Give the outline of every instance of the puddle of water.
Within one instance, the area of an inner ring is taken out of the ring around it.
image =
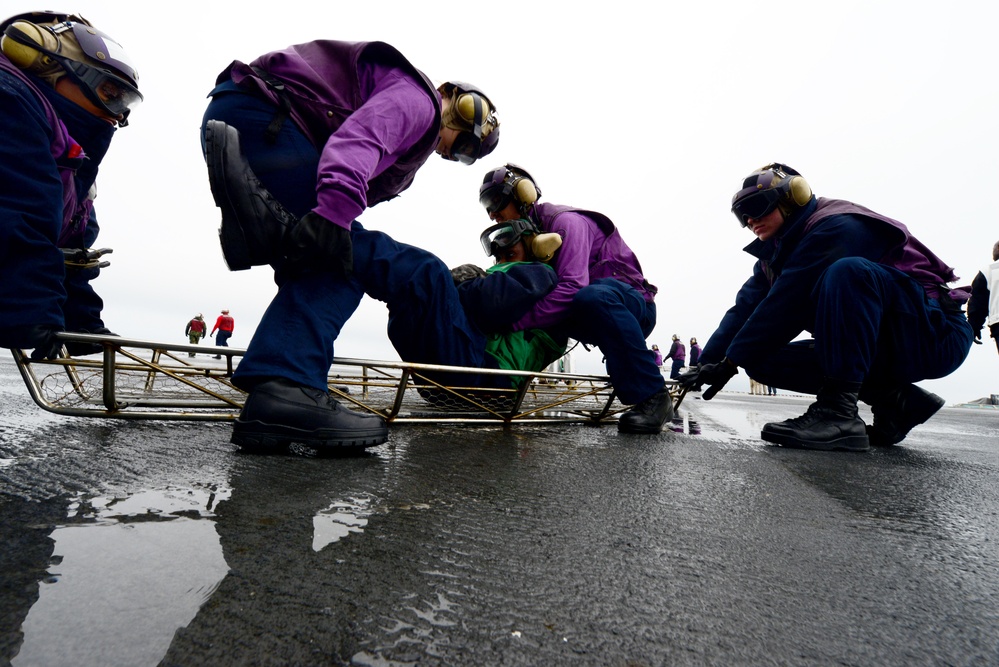
[[[317,552],[353,533],[361,533],[368,522],[367,518],[372,513],[371,506],[373,500],[369,497],[357,497],[335,502],[329,508],[320,511],[313,517],[313,525],[314,529],[312,549]]]
[[[167,491],[144,491],[128,498],[98,498],[76,502],[69,508],[71,515],[93,517],[96,522],[58,527],[50,534],[55,546],[47,576],[39,586],[39,597],[22,625],[23,645],[12,666],[69,664],[115,666],[156,665],[166,652],[177,629],[187,625],[228,572],[214,522],[196,517],[210,517],[219,495],[205,490],[172,489]],[[155,515],[155,520],[142,520],[143,515]]]

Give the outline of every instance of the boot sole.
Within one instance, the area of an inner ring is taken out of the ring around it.
[[[230,148],[239,152],[238,135],[232,137],[233,146],[230,146],[229,127],[220,121],[210,120],[206,124],[205,134],[206,152],[208,159],[209,183],[212,194],[222,213],[222,221],[219,230],[219,235],[223,256],[229,269],[233,271],[247,270],[252,266],[248,243],[239,222],[234,213],[234,208],[228,193],[226,178],[227,152]]]
[[[786,447],[792,448],[825,451],[851,451],[862,452],[871,449],[867,435],[846,436],[829,441],[808,441],[782,434],[762,431],[761,438],[765,441]]]
[[[300,443],[318,450],[341,449],[359,449],[384,444],[388,439],[388,430],[385,426],[361,431],[351,431],[325,430],[307,431],[281,425],[268,424],[257,421],[244,421],[236,420],[230,441],[243,449],[258,452],[264,452],[282,450],[294,443]]]

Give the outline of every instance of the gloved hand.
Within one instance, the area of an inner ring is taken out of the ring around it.
[[[980,335],[976,335],[973,340],[974,343],[980,345],[982,344],[982,339]]]
[[[698,390],[704,383],[710,386],[702,395],[703,400],[709,400],[717,394],[731,378],[738,374],[738,367],[726,358],[720,362],[712,364],[701,364],[680,374],[678,382],[684,388]]]
[[[28,338],[32,343],[33,351],[30,356],[32,360],[53,359],[58,357],[62,349],[63,345],[62,341],[57,338],[55,334],[64,330],[63,327],[56,325],[35,325],[29,329]]]
[[[352,248],[349,231],[337,225],[314,212],[310,212],[293,225],[286,236],[282,253],[289,264],[297,269],[303,270],[312,269],[337,271],[347,278],[351,275],[353,267]]]
[[[464,264],[450,270],[455,286],[472,279],[485,277],[487,274],[485,270],[473,264]]]
[[[67,351],[71,356],[85,356],[87,355],[101,353],[104,348],[100,343],[70,341],[65,343]],[[117,336],[119,335],[102,326],[91,329],[79,329],[74,333],[81,333],[111,336]]]

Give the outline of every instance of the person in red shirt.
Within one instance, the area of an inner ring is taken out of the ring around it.
[[[228,340],[231,336],[234,328],[234,320],[229,314],[229,309],[223,309],[214,326],[210,335],[213,338],[217,330],[219,335],[215,338],[216,342],[216,346],[221,346],[228,347]],[[214,358],[220,359],[221,355],[217,354]]]

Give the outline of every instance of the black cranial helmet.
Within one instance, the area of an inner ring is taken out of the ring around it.
[[[732,198],[732,210],[743,227],[747,226],[750,219],[759,219],[769,214],[776,208],[780,208],[786,219],[812,199],[812,190],[799,172],[783,164],[771,163],[749,174],[743,181],[742,187]]]
[[[486,174],[480,187],[479,196],[479,201],[490,215],[505,208],[509,203],[514,202],[520,215],[526,216],[532,205],[540,199],[541,192],[533,178],[526,170],[512,163],[508,163],[502,167],[492,170]]]

